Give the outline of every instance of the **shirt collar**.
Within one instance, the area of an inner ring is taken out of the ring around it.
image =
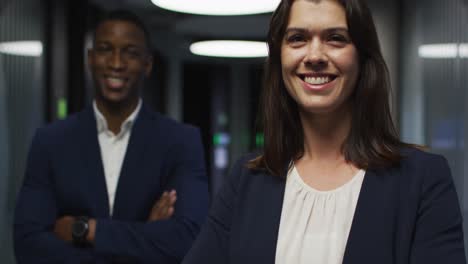
[[[113,132],[109,130],[108,126],[107,121],[104,116],[99,110],[97,106],[96,100],[93,100],[93,108],[95,116],[97,126],[97,130],[98,134],[103,133],[109,133],[113,136]],[[138,104],[134,111],[131,113],[121,125],[121,127],[120,132],[118,136],[123,134],[131,129],[142,106],[142,102],[141,97],[138,102]]]

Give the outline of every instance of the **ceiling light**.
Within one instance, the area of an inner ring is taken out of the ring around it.
[[[454,43],[449,43],[447,44],[432,44],[424,45],[420,46],[418,52],[420,57],[425,58],[456,58],[458,54],[458,45]]]
[[[222,16],[231,15],[245,15],[250,14],[265,13],[274,11],[279,4],[280,0],[207,0],[198,0],[194,1],[180,0],[151,0],[153,4],[165,9],[178,12],[203,15],[218,15]]]
[[[43,49],[42,43],[39,41],[14,41],[12,42],[0,42],[0,53],[9,54],[9,55],[26,56],[38,57],[42,55]]]
[[[468,58],[468,43],[463,43],[459,44],[453,43],[444,43],[440,44],[432,44],[424,45],[420,46],[418,52],[420,57],[423,58],[443,59],[444,58]]]
[[[266,42],[250,41],[243,41],[221,40],[215,40],[213,41],[204,41],[193,43],[190,47],[190,51],[194,54],[203,56],[220,57],[241,58],[245,58],[266,57],[268,54],[268,50]]]
[[[463,43],[459,45],[459,56],[462,58],[468,58],[468,43]]]

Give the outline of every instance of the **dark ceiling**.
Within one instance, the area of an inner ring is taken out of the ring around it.
[[[208,59],[192,55],[189,50],[189,46],[192,42],[200,40],[222,39],[265,40],[269,19],[271,14],[265,14],[241,16],[211,16],[193,15],[173,12],[158,7],[152,4],[150,0],[90,0],[92,3],[105,10],[110,10],[118,8],[122,8],[130,10],[136,13],[144,20],[151,32],[154,48],[167,56],[178,56],[187,59]]]

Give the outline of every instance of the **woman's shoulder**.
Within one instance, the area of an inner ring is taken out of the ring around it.
[[[251,153],[247,153],[239,157],[236,161],[233,166],[233,168],[237,166],[246,167],[249,161],[250,161],[260,156],[262,154],[259,152],[249,152]]]
[[[272,181],[280,180],[280,177],[274,176],[270,174],[267,170],[263,169],[255,169],[249,166],[249,161],[250,162],[260,157],[263,154],[259,152],[252,152],[244,155],[237,159],[237,160],[232,166],[230,170],[229,177],[231,181],[235,182],[239,185],[244,185],[261,184]]]
[[[434,164],[447,163],[447,161],[444,156],[430,152],[421,148],[412,147],[408,147],[401,150],[401,154],[402,158],[401,163],[409,165],[412,164],[416,165],[421,164],[425,165],[430,166]]]
[[[248,176],[250,175],[259,173],[260,171],[253,169],[249,166],[249,162],[250,162],[259,157],[260,157],[261,153],[257,152],[250,152],[238,158],[233,164],[230,169],[231,175],[238,176]]]
[[[405,176],[413,179],[418,178],[424,182],[437,181],[451,181],[451,172],[447,160],[444,156],[427,151],[422,149],[416,148],[407,148],[401,151],[402,159],[399,166]]]

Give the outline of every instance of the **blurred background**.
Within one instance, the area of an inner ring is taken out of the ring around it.
[[[90,44],[90,31],[97,19],[104,11],[119,8],[128,9],[141,16],[151,31],[155,67],[144,91],[144,99],[152,108],[177,120],[195,125],[201,128],[205,149],[211,192],[215,193],[232,163],[243,154],[262,146],[264,136],[256,131],[256,117],[262,78],[264,57],[242,58],[211,57],[192,54],[189,47],[193,42],[205,40],[238,40],[265,41],[270,13],[226,16],[187,14],[164,9],[147,0],[0,0],[0,262],[6,264],[14,263],[12,244],[12,219],[16,195],[22,181],[29,144],[35,129],[55,120],[65,118],[91,102],[93,90],[86,64],[86,51]],[[468,218],[468,150],[465,146],[468,134],[468,0],[368,0],[377,26],[382,48],[390,70],[393,89],[392,106],[394,117],[404,141],[427,145],[432,152],[442,154],[449,160],[465,220],[466,231]]]

